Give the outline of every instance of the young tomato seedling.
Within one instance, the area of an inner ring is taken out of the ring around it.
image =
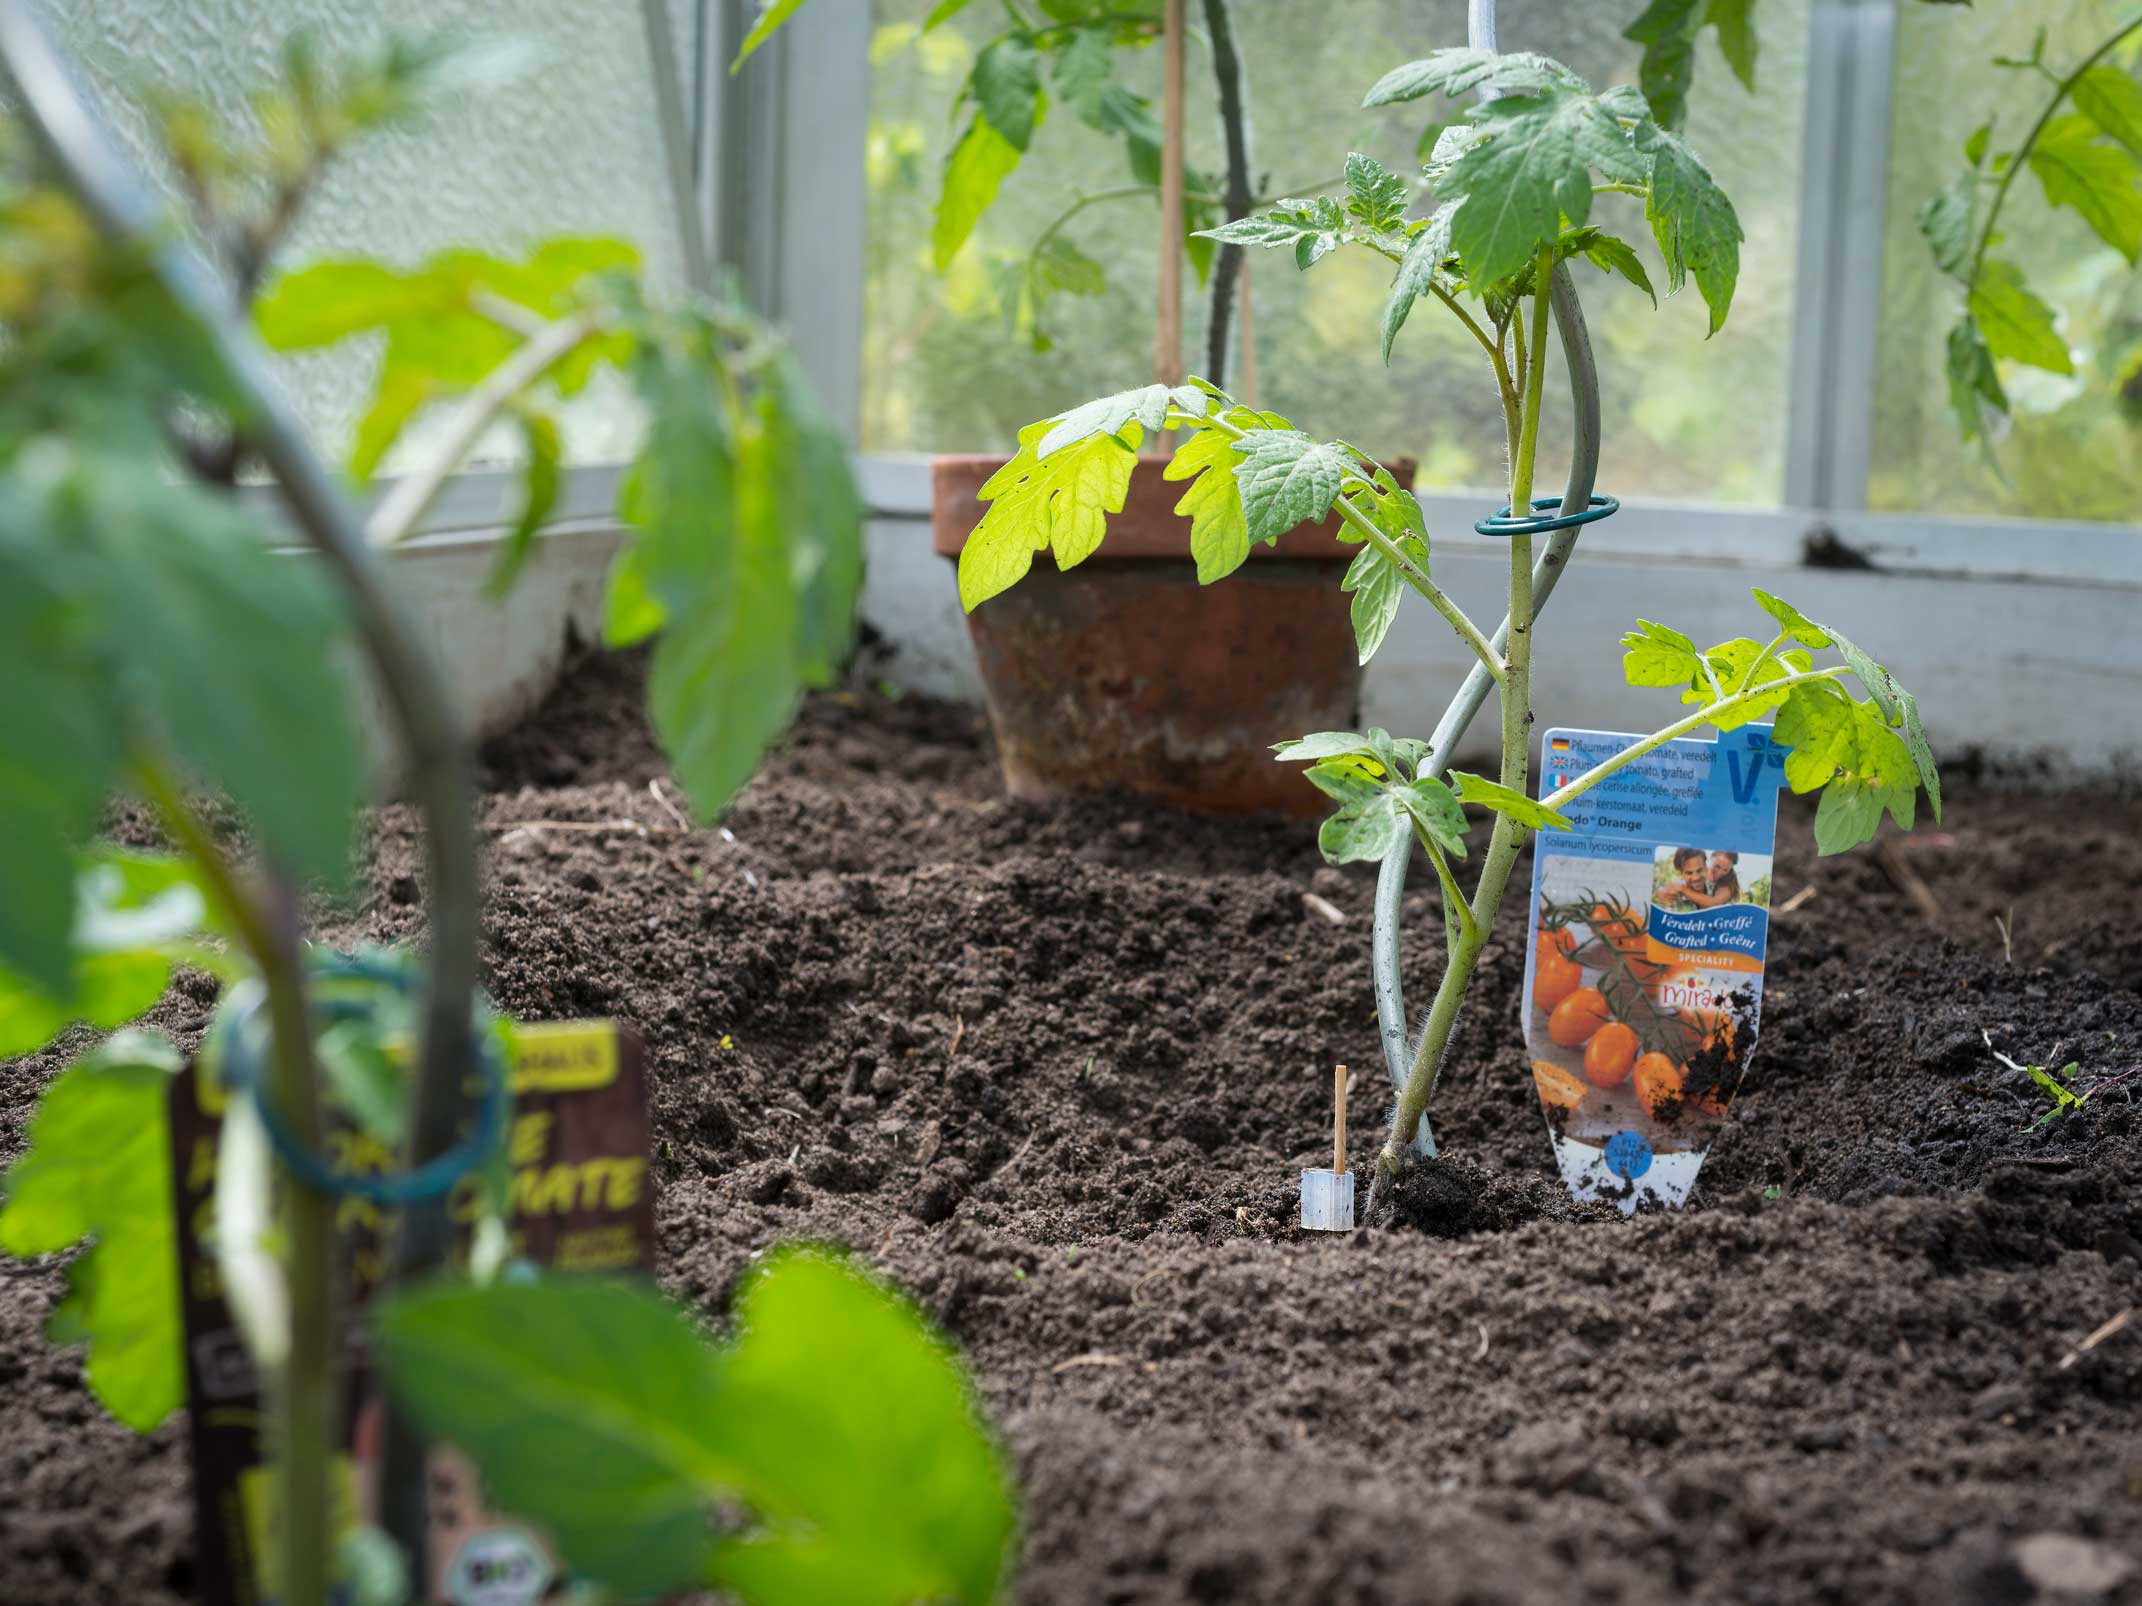
[[[1398,267],[1380,320],[1384,358],[1417,302],[1429,299],[1455,318],[1481,348],[1500,400],[1510,464],[1509,508],[1491,522],[1508,540],[1508,643],[1500,647],[1431,577],[1429,537],[1420,505],[1365,453],[1344,441],[1323,442],[1202,382],[1154,386],[1099,399],[1021,430],[1018,456],[982,489],[990,506],[960,557],[961,599],[970,609],[1018,581],[1044,549],[1065,569],[1091,556],[1123,502],[1138,447],[1153,431],[1182,431],[1165,475],[1188,482],[1181,503],[1201,581],[1232,574],[1255,543],[1335,512],[1362,549],[1344,582],[1364,663],[1386,639],[1407,589],[1424,598],[1477,658],[1500,700],[1500,758],[1495,777],[1444,770],[1430,743],[1377,731],[1317,733],[1280,746],[1337,805],[1319,835],[1332,863],[1380,859],[1410,834],[1434,866],[1444,899],[1449,958],[1376,1165],[1367,1218],[1372,1221],[1426,1110],[1459,1011],[1528,832],[1568,828],[1564,806],[1672,739],[1774,715],[1794,791],[1825,790],[1814,827],[1822,853],[1871,840],[1884,812],[1908,828],[1921,785],[1939,817],[1939,780],[1914,699],[1849,639],[1759,589],[1769,639],[1735,638],[1704,649],[1675,628],[1642,620],[1622,641],[1630,684],[1679,690],[1690,711],[1537,800],[1528,794],[1535,534],[1570,521],[1531,518],[1552,293],[1566,263],[1579,258],[1657,298],[1637,250],[1591,217],[1603,196],[1640,202],[1673,290],[1693,279],[1715,333],[1730,309],[1742,235],[1734,210],[1696,154],[1626,85],[1597,93],[1564,66],[1539,56],[1458,47],[1394,69],[1369,91],[1369,106],[1432,96],[1490,95],[1440,134],[1423,174],[1434,204],[1426,217],[1408,218],[1413,185],[1360,153],[1345,158],[1343,192],[1295,200],[1213,231],[1221,240],[1291,249],[1304,270],[1343,244],[1378,251]],[[1468,855],[1466,803],[1495,816],[1472,895],[1462,890],[1454,863]]]

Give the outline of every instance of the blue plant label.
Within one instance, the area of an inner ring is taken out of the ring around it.
[[[1631,1213],[1647,1200],[1683,1205],[1756,1046],[1769,922],[1778,794],[1785,750],[1772,741],[1770,726],[1750,724],[1711,740],[1673,740],[1618,771],[1563,810],[1573,829],[1544,829],[1536,835],[1523,1021],[1533,1075],[1561,1176],[1579,1201],[1608,1200]],[[1539,787],[1543,797],[1641,739],[1639,735],[1556,728],[1543,735]]]

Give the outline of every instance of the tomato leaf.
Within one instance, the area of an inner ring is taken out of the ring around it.
[[[2049,205],[2072,207],[2099,236],[2133,265],[2142,253],[2142,179],[2133,155],[2118,146],[2100,142],[2098,125],[2086,116],[2072,115],[2054,119],[2042,130],[2029,155],[2029,166],[2040,181]]]
[[[1410,191],[1405,179],[1385,168],[1373,158],[1358,152],[1348,152],[1344,166],[1344,178],[1348,194],[1346,211],[1369,229],[1382,234],[1402,227]]]
[[[1173,511],[1192,519],[1190,542],[1200,584],[1209,584],[1235,571],[1246,559],[1251,545],[1234,465],[1233,438],[1220,430],[1207,428],[1189,433],[1165,467],[1164,479],[1192,481]],[[1237,406],[1224,413],[1224,421],[1241,430],[1290,428],[1286,420],[1277,415]]]
[[[1095,436],[1109,436],[1121,433],[1125,425],[1135,421],[1146,434],[1163,431],[1171,408],[1200,419],[1205,415],[1212,397],[1195,383],[1176,386],[1154,384],[1096,399],[1057,416],[1040,439],[1034,456],[1045,461],[1064,449]]]
[[[1028,148],[1031,136],[1042,114],[1038,52],[1033,44],[1018,34],[1007,34],[991,42],[978,55],[966,86],[984,120],[1010,145],[1023,154]]]
[[[1693,684],[1701,674],[1702,659],[1692,639],[1670,627],[1639,619],[1637,629],[1623,636],[1625,679],[1629,685],[1645,687],[1678,687]]]
[[[1122,511],[1143,430],[1134,420],[1115,433],[1089,436],[1041,461],[1037,449],[1057,421],[1042,421],[1020,431],[1020,451],[983,486],[978,496],[991,504],[962,549],[958,567],[961,602],[968,611],[1013,585],[1029,571],[1034,552],[1054,549],[1059,568],[1069,569],[1092,553],[1104,536],[1107,516]]]
[[[1968,295],[1968,314],[1991,357],[2020,362],[2060,374],[2074,373],[2069,348],[2056,329],[2053,310],[2029,289],[2019,268],[2005,260],[1989,258],[1982,263]]]
[[[1565,816],[1521,792],[1480,776],[1454,770],[1451,774],[1459,799],[1508,816],[1520,824],[1533,829],[1573,829],[1572,824]]]
[[[2142,87],[2128,72],[2106,63],[2086,70],[2075,82],[2070,95],[2077,109],[2102,132],[2137,157],[2142,159]]]
[[[1387,72],[1364,96],[1364,108],[1417,99],[1432,93],[1460,99],[1483,87],[1504,94],[1531,94],[1552,86],[1586,88],[1582,80],[1555,61],[1530,53],[1502,54],[1474,47],[1448,47]]]
[[[933,218],[931,242],[933,264],[940,274],[948,268],[995,197],[1004,179],[1018,166],[1022,150],[1010,142],[982,116],[974,118],[948,158],[941,192]]]
[[[129,1032],[119,1034],[68,1067],[44,1092],[29,1127],[27,1151],[6,1172],[0,1216],[0,1250],[19,1257],[62,1252],[89,1238],[93,1243],[68,1266],[68,1293],[50,1317],[55,1342],[87,1342],[86,1378],[91,1389],[115,1418],[146,1434],[181,1405],[184,1389],[178,1270],[165,1107],[169,1079],[181,1069],[177,1053],[160,1038]]]
[[[736,1341],[720,1351],[651,1290],[584,1281],[437,1287],[398,1295],[376,1318],[380,1353],[396,1398],[429,1428],[470,1453],[502,1505],[544,1525],[574,1570],[628,1597],[664,1595],[711,1582],[753,1604],[830,1599],[881,1606],[938,1598],[982,1606],[996,1597],[1014,1524],[1008,1477],[956,1361],[908,1304],[830,1256],[791,1249],[746,1282],[735,1312]],[[741,1502],[756,1520],[741,1533],[710,1521],[718,1502]]]
[[[182,859],[106,847],[82,857],[74,877],[75,910],[71,931],[58,947],[71,966],[65,986],[49,992],[28,977],[0,968],[0,1059],[37,1049],[77,1022],[105,1030],[122,1025],[152,1008],[168,987],[173,964],[183,960],[207,963],[214,960],[194,939],[210,928],[208,908],[190,864]]]
[[[1652,162],[1645,211],[1667,265],[1669,293],[1679,289],[1687,276],[1693,277],[1710,313],[1709,332],[1715,334],[1725,321],[1737,281],[1740,244],[1744,237],[1734,208],[1695,153],[1675,135],[1652,124],[1638,124],[1633,136],[1635,148]]]
[[[1438,207],[1410,241],[1391,284],[1382,314],[1381,345],[1383,360],[1388,366],[1394,341],[1419,295],[1431,293],[1445,274],[1451,254],[1452,221],[1460,203],[1453,201]]]
[[[1250,431],[1232,444],[1241,461],[1235,465],[1249,537],[1253,540],[1272,540],[1296,526],[1325,518],[1338,496],[1344,476],[1354,467],[1353,455],[1334,443],[1317,443],[1298,429]]]

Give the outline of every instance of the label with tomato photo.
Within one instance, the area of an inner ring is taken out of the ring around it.
[[[1749,724],[1711,741],[1676,739],[1616,773],[1563,809],[1573,828],[1537,833],[1523,1021],[1533,1074],[1562,1176],[1576,1199],[1606,1199],[1631,1213],[1645,1200],[1684,1204],[1755,1047],[1759,1025],[1782,753],[1765,726]],[[1543,738],[1539,793],[1550,793],[1638,739],[1618,733],[1551,728]]]

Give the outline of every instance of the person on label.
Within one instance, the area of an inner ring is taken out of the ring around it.
[[[1682,884],[1682,895],[1698,908],[1705,909],[1718,907],[1738,900],[1742,894],[1737,875],[1737,852],[1717,851],[1710,854],[1702,876],[1685,878]]]
[[[1704,851],[1690,846],[1674,850],[1673,870],[1678,879],[1664,882],[1654,895],[1654,900],[1660,907],[1686,912],[1699,906],[1692,901],[1692,889],[1703,889],[1706,885],[1707,860]]]

